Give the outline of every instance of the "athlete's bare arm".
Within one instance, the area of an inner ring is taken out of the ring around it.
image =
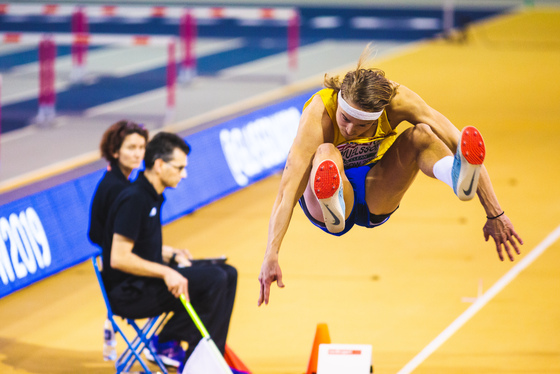
[[[302,114],[297,134],[289,153],[281,181],[278,194],[274,203],[269,223],[268,242],[259,278],[260,286],[259,306],[263,303],[268,304],[271,284],[276,280],[278,287],[284,287],[282,280],[282,275],[278,260],[278,255],[282,241],[288,228],[294,208],[306,188],[311,170],[313,157],[318,147],[332,136],[332,123],[320,98],[317,94]]]
[[[454,154],[460,134],[460,131],[443,115],[436,110],[430,107],[421,97],[405,86],[399,85],[397,93],[389,105],[386,110],[390,122],[393,128],[405,120],[413,125],[421,123],[429,125],[432,130],[447,146]]]
[[[401,85],[398,89],[397,94],[387,108],[387,113],[391,123],[394,127],[404,120],[414,125],[421,123],[429,125],[432,130],[447,146],[455,154],[460,131],[443,115],[431,107],[418,95],[406,87]],[[517,243],[523,244],[521,237],[516,233],[509,218],[505,214],[496,219],[488,219],[483,229],[484,236],[486,241],[491,237],[494,239],[499,257],[503,262],[505,251],[512,262],[514,259],[512,247],[518,255],[520,251]],[[494,217],[503,212],[493,188],[488,172],[483,164],[481,171],[477,192],[480,201],[488,217]]]

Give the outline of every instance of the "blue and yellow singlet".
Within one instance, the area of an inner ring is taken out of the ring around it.
[[[346,140],[342,135],[337,124],[336,117],[336,111],[338,106],[337,91],[329,88],[326,88],[319,91],[310,98],[304,105],[304,109],[308,106],[315,95],[319,95],[323,102],[330,118],[333,124],[334,135],[334,139],[333,143],[341,153],[343,160],[345,169],[353,168],[366,165],[377,162],[385,153],[393,143],[397,136],[397,132],[391,128],[387,116],[385,109],[378,121],[377,128],[373,137],[363,137],[352,140]]]

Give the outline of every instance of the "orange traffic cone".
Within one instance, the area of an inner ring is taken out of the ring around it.
[[[318,352],[320,344],[330,344],[331,341],[327,325],[328,324],[322,323],[317,325],[317,327],[308,366],[306,374],[316,374],[317,370],[318,360]]]
[[[251,374],[250,370],[247,367],[239,358],[227,344],[225,346],[224,358],[226,362],[230,368],[235,370],[235,373],[238,373]]]

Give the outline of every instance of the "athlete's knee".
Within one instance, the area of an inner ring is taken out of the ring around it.
[[[436,135],[428,124],[420,123],[408,129],[404,133],[411,144],[417,149],[422,149],[427,147],[431,144],[438,139]]]
[[[326,159],[334,160],[336,163],[342,163],[342,158],[340,152],[333,143],[322,143],[317,149],[315,156],[315,162],[321,162]]]
[[[316,154],[319,155],[330,154],[338,152],[338,149],[331,143],[324,143],[320,145],[319,145],[317,149]]]

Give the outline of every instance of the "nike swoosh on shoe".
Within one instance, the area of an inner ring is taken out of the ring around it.
[[[340,220],[336,215],[329,207],[326,203],[325,205],[326,209],[330,212],[334,220],[333,223],[335,226],[340,224],[341,221]]]
[[[469,187],[467,190],[463,189],[464,194],[468,196],[471,194],[473,187],[474,180],[475,178],[475,174],[473,174]]]

